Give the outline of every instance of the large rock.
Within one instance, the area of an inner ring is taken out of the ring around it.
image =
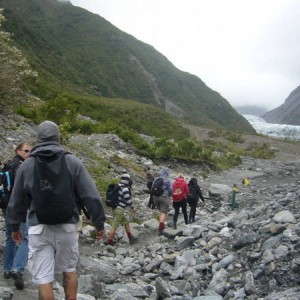
[[[114,283],[118,275],[116,269],[113,264],[111,264],[102,260],[86,256],[83,257],[81,257],[78,265],[78,269],[81,274],[92,274],[98,278],[101,282],[108,283]]]

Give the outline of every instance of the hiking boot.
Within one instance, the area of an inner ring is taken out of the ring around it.
[[[11,277],[15,280],[15,285],[18,290],[20,290],[24,289],[24,287],[23,274],[20,272],[16,271],[12,271],[11,273]]]
[[[104,240],[104,244],[107,245],[111,245],[111,246],[115,245],[115,242],[114,241],[110,241],[108,238],[105,242]]]
[[[4,271],[4,276],[3,274],[4,278],[5,279],[10,279],[11,277],[11,271]]]
[[[130,237],[129,238],[129,242],[130,244],[134,244],[137,240],[139,238],[132,236]]]
[[[163,236],[163,230],[158,230],[158,236]]]

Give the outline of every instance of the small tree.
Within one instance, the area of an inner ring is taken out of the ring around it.
[[[37,73],[32,71],[27,61],[23,56],[20,50],[15,47],[12,42],[10,34],[1,30],[2,29],[2,25],[5,20],[5,18],[2,13],[4,9],[0,9],[0,103],[4,104],[2,100],[8,96],[19,96],[23,94],[25,90],[25,81],[27,78],[36,77]]]
[[[37,120],[40,122],[44,119],[50,120],[58,124],[59,125],[66,123],[74,124],[76,121],[77,114],[75,106],[73,105],[69,99],[68,95],[62,94],[51,100],[46,102],[41,106],[40,111],[40,116],[41,120]]]

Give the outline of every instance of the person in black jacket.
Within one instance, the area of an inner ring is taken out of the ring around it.
[[[149,193],[150,194],[148,203],[148,207],[152,209],[155,209],[156,208],[154,202],[153,198],[153,194],[151,192],[152,185],[155,177],[150,173],[147,173],[147,190],[148,188],[147,193]]]
[[[188,184],[189,190],[189,194],[187,198],[187,201],[190,207],[189,219],[189,223],[191,223],[195,222],[195,218],[197,205],[199,201],[199,197],[203,202],[204,203],[205,202],[202,192],[199,185],[198,186],[197,179],[192,177]]]
[[[22,222],[20,227],[22,231],[23,239],[20,244],[16,244],[12,237],[12,229],[8,222],[6,215],[7,208],[3,208],[2,211],[5,219],[6,237],[5,247],[3,257],[3,262],[4,278],[6,279],[13,278],[15,281],[15,285],[17,289],[22,290],[24,287],[23,275],[25,267],[27,263],[28,255],[28,227],[26,222]],[[14,182],[17,171],[20,166],[29,156],[31,150],[31,146],[25,143],[21,143],[16,147],[15,151],[15,155],[13,159],[5,164],[4,169],[11,172],[11,185],[13,189]],[[6,197],[10,197],[9,193]]]

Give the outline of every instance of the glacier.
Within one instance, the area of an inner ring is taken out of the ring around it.
[[[253,115],[251,115],[243,114],[243,117],[247,119],[254,129],[255,129],[257,133],[261,134],[275,138],[278,138],[290,140],[296,140],[294,141],[300,140],[300,126],[291,125],[285,124],[275,124],[266,122],[263,118]]]

